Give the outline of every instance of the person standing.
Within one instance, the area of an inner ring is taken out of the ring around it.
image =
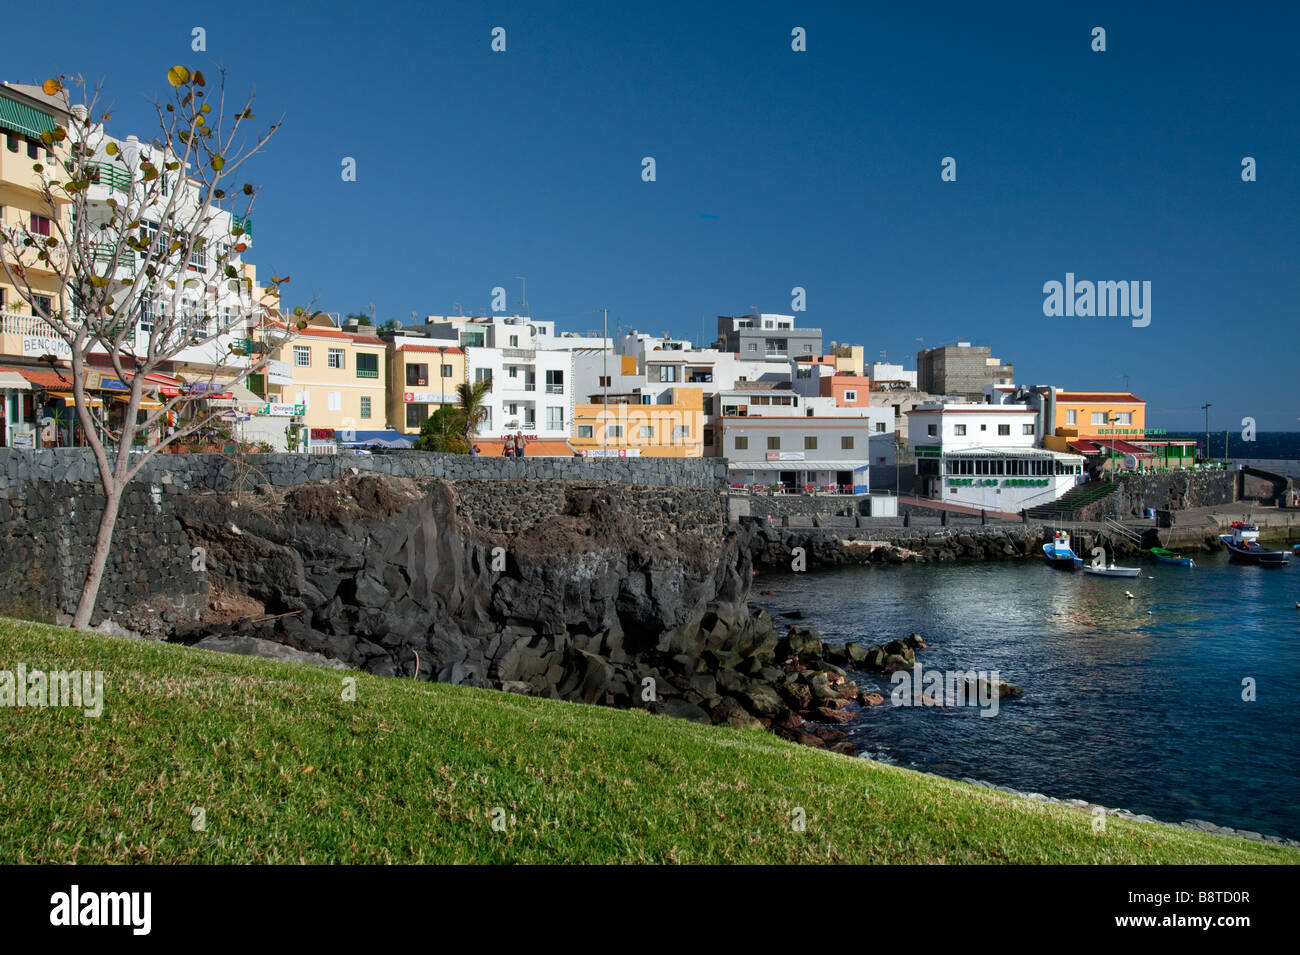
[[[515,456],[521,458],[525,456],[526,450],[525,440],[522,431],[516,433],[514,440],[514,446]]]

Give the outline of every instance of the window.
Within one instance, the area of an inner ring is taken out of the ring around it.
[[[192,251],[189,261],[189,265],[190,269],[206,272],[208,263],[208,259],[206,246],[200,246]]]
[[[998,436],[1010,436],[1010,424],[998,424]]]
[[[32,213],[30,215],[30,232],[34,234],[48,237],[51,233],[51,221],[48,217]]]
[[[767,438],[766,445],[768,450],[780,450],[781,444],[780,436],[770,436]]]
[[[710,447],[714,444],[714,433],[712,428],[704,428],[703,444]]]
[[[518,347],[518,335],[510,335],[509,338],[509,347]]]
[[[841,450],[850,450],[854,449],[854,437],[850,435],[841,436]]]
[[[980,431],[983,432],[987,431],[987,424],[981,424],[980,427]]]
[[[490,381],[491,377],[491,369],[475,369],[475,383],[486,381]]]
[[[640,438],[645,439],[653,438],[654,434],[654,430],[653,426],[641,426],[639,429],[639,434]]]
[[[874,429],[876,433],[884,433],[886,430],[886,423],[882,421],[874,422]]]
[[[599,376],[598,386],[603,388],[611,386],[611,376]]]
[[[804,438],[804,450],[817,450],[817,437],[805,435]]]
[[[293,347],[294,359],[294,365],[297,367],[310,367],[311,363],[311,355],[309,346],[300,346],[296,345]]]
[[[356,377],[363,378],[377,379],[379,376],[379,355],[372,353],[358,353],[356,356]]]
[[[50,296],[34,295],[33,300],[34,309],[32,313],[38,316],[48,317],[52,316],[52,300]]]
[[[428,384],[428,364],[415,364],[409,363],[405,365],[406,384],[409,386],[424,386]]]
[[[857,401],[857,396],[856,391],[852,390],[846,390],[844,393],[844,399],[847,401]]]
[[[343,349],[329,348],[327,355],[327,367],[334,369],[343,369],[345,365],[344,353]]]
[[[796,377],[800,379],[810,379],[812,375],[812,368],[810,367],[801,367],[797,369]]]
[[[507,368],[508,377],[513,378],[518,378],[518,367],[512,365]]]
[[[27,157],[34,160],[39,158],[39,147],[37,141],[32,139],[28,139],[26,145]]]
[[[1105,412],[1093,412],[1091,415],[1091,424],[1095,426],[1107,424],[1107,417]]]
[[[365,395],[360,397],[360,419],[371,419],[372,400],[371,396]]]
[[[690,435],[690,427],[686,425],[681,425],[677,426],[674,426],[673,433],[674,439],[689,439]]]
[[[441,366],[441,377],[445,379],[452,377],[453,370],[451,365],[443,364]]]
[[[551,430],[560,430],[564,428],[563,419],[563,409],[560,407],[547,407],[547,420],[546,427]]]
[[[329,411],[341,411],[341,392],[332,391],[327,393],[327,406]]]
[[[678,380],[677,367],[673,365],[662,365],[658,368],[659,373],[658,382],[675,382]]]
[[[564,390],[564,375],[562,370],[546,370],[546,393],[551,394],[562,394]]]
[[[748,351],[755,352],[757,351],[757,343],[753,342],[749,342],[747,348]]]
[[[13,132],[7,132],[7,147],[10,152],[18,153],[19,147],[19,137]]]
[[[593,425],[579,425],[577,429],[577,437],[582,438],[593,438]]]
[[[954,427],[954,434],[957,436],[965,436],[967,432],[967,426],[964,424],[956,424]]]
[[[1022,435],[1035,435],[1035,426],[1032,424],[1022,424]]]
[[[734,440],[734,450],[748,450],[748,440],[747,436],[737,436]]]
[[[1069,409],[1066,413],[1066,421],[1067,425],[1077,425],[1078,413],[1077,409]]]
[[[428,405],[412,403],[406,405],[406,427],[419,429],[428,416]]]
[[[927,436],[937,436],[938,432],[938,428],[937,424],[927,424]]]
[[[608,425],[605,430],[605,437],[619,438],[623,437],[624,429],[622,425]]]
[[[1132,426],[1132,412],[1121,412],[1116,415],[1116,425]]]
[[[811,354],[812,350],[810,343],[803,345],[803,352],[806,354]],[[788,325],[782,327],[789,327]]]

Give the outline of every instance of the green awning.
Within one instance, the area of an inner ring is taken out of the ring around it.
[[[44,132],[54,130],[58,125],[54,117],[35,108],[0,95],[0,128],[11,130],[38,140]]]

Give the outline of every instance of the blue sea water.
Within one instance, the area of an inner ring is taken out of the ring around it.
[[[1210,457],[1223,459],[1226,440],[1227,456],[1234,458],[1300,460],[1300,432],[1257,432],[1253,441],[1245,441],[1242,437],[1242,429],[1238,427],[1225,433],[1222,429],[1209,432]],[[1196,440],[1199,453],[1203,456],[1206,442],[1206,433],[1202,432],[1171,432],[1164,437]]]
[[[847,728],[866,755],[949,777],[972,777],[1049,796],[1084,799],[1174,822],[1195,818],[1274,835],[1300,839],[1300,739],[1295,720],[1300,694],[1300,566],[1271,570],[1230,564],[1223,555],[1197,555],[1193,570],[1144,562],[1141,579],[1101,578],[1052,570],[1038,561],[855,567],[757,578],[755,587],[774,592],[754,599],[771,613],[799,609],[828,642],[878,642],[918,631],[932,646],[916,655],[924,668],[991,671],[1026,690],[1024,700],[1002,701],[997,716],[979,717],[979,708],[892,707],[889,678],[858,674],[860,686],[876,682],[887,705],[862,709]],[[1244,681],[1254,681],[1255,701],[1243,701]]]

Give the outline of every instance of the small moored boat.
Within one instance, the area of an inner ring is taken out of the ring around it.
[[[1180,555],[1163,547],[1155,547],[1151,549],[1152,555],[1161,563],[1190,567],[1195,567],[1194,559]]]
[[[1109,566],[1085,566],[1083,569],[1085,573],[1101,576],[1114,577],[1134,578],[1140,576],[1140,568],[1120,567],[1113,564]]]
[[[1056,531],[1052,542],[1043,545],[1043,550],[1049,566],[1059,569],[1071,571],[1078,570],[1082,565],[1082,559],[1073,552],[1068,532]]]
[[[1230,559],[1237,562],[1265,567],[1283,567],[1289,564],[1292,554],[1286,551],[1272,551],[1259,544],[1257,539],[1259,535],[1257,527],[1241,522],[1233,522],[1233,534],[1220,535],[1220,540],[1229,551]]]

